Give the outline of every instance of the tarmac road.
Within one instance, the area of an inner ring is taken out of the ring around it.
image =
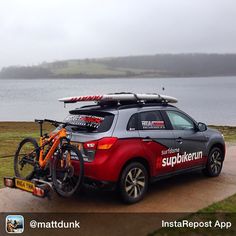
[[[87,190],[80,195],[69,199],[64,199],[59,197],[55,194],[51,200],[37,198],[26,192],[20,190],[5,188],[0,190],[0,212],[9,212],[4,214],[0,214],[0,221],[5,222],[5,217],[9,214],[20,214],[30,212],[31,214],[24,214],[26,224],[25,229],[25,235],[37,236],[40,235],[55,235],[60,236],[69,235],[71,236],[79,234],[89,236],[100,235],[107,236],[113,235],[117,236],[132,235],[138,236],[145,235],[154,231],[161,227],[162,220],[174,220],[182,218],[190,212],[194,212],[209,205],[214,202],[219,201],[235,193],[236,193],[236,146],[228,145],[226,157],[221,175],[215,178],[207,178],[200,172],[190,173],[160,181],[150,186],[149,191],[144,200],[134,205],[126,205],[120,202],[119,198],[115,192],[104,192],[92,190]],[[45,222],[56,219],[68,221],[74,221],[76,216],[80,219],[81,229],[69,231],[56,229],[41,229],[33,230],[28,225],[32,219],[38,219]],[[5,226],[0,228],[0,235],[5,235]],[[58,213],[61,212],[70,212],[66,215],[52,214],[52,212]],[[46,215],[38,214],[32,214],[37,212],[50,212]],[[136,213],[134,214],[102,214],[104,213]],[[81,213],[75,216],[71,212]],[[172,212],[172,214],[163,214],[167,212]],[[81,214],[83,213],[94,213],[92,214]],[[153,213],[161,213],[159,214],[151,214]]]

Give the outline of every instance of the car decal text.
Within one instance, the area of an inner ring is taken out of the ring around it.
[[[170,157],[166,157],[162,159],[162,167],[170,166],[172,167],[177,164],[188,162],[195,160],[197,160],[203,158],[203,154],[202,151],[197,151],[199,152],[188,153],[184,152],[183,154],[178,153],[175,155]]]

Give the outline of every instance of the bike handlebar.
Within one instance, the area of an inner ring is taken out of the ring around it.
[[[44,118],[44,122],[53,123],[59,123],[59,122],[55,120],[45,119]]]
[[[73,126],[80,126],[78,125],[73,124],[66,122],[62,122],[54,120],[46,119],[43,120],[35,119],[35,123],[36,122],[40,124],[41,124],[45,122],[51,123],[52,125],[57,126],[61,124],[64,126],[62,127],[70,126],[68,125]]]

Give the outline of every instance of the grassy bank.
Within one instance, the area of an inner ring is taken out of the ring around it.
[[[226,142],[236,142],[236,127],[226,126],[215,126],[211,125],[210,127],[218,130],[223,133],[224,137]]]
[[[0,122],[0,141],[1,139],[0,146],[0,180],[5,176],[9,176],[13,175],[13,158],[2,158],[5,156],[10,155],[14,156],[14,154],[19,143],[23,138],[27,137],[31,137],[38,138],[39,136],[39,125],[32,122]],[[226,141],[231,142],[236,142],[236,127],[220,126],[215,126],[213,127],[221,131],[224,135]],[[45,132],[49,132],[48,131],[53,128],[48,124],[45,128]],[[0,188],[3,187],[2,181],[0,181]]]
[[[141,55],[120,57],[80,59],[67,60],[50,62],[43,62],[42,64],[31,66],[14,66],[4,67],[0,72],[0,78],[32,78],[30,79],[39,78],[122,78],[148,78],[155,78],[190,77],[226,76],[236,76],[236,54],[215,54],[193,53],[188,54],[167,54]]]

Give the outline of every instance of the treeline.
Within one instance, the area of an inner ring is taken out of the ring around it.
[[[119,67],[126,68],[141,69],[149,71],[159,71],[162,75],[189,76],[207,76],[232,75],[236,75],[236,54],[158,54],[160,55],[146,56],[134,56],[115,58],[109,59],[104,62],[103,63],[110,67],[119,68]]]
[[[51,71],[49,69],[35,66],[26,66],[20,67],[16,66],[12,66],[10,67],[2,68],[0,75],[1,78],[35,78],[47,78],[52,76],[53,75]]]
[[[43,63],[37,66],[16,66],[6,67],[1,70],[0,75],[1,78],[102,78],[106,77],[110,78],[121,77],[175,77],[220,76],[231,76],[236,75],[236,54],[156,54],[158,55],[136,56],[120,57],[114,58],[92,59],[77,60],[59,61],[51,63]],[[91,73],[93,64],[101,65],[105,68],[109,68],[110,73],[108,74],[101,70]],[[80,69],[82,64],[86,64],[87,71],[80,71]],[[64,68],[68,68],[67,73],[61,73]],[[78,67],[75,74],[73,72],[77,64]],[[73,64],[73,69],[71,73],[70,72],[71,64]],[[117,74],[117,71],[122,71],[124,74]]]

